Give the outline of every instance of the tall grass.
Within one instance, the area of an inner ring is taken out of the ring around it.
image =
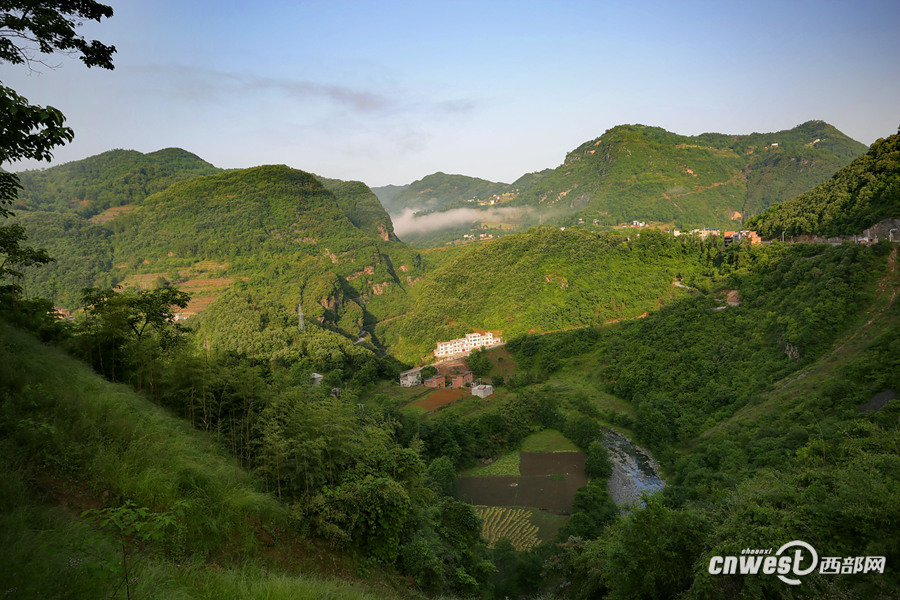
[[[0,364],[6,365],[5,397],[0,410],[0,422],[19,446],[9,451],[32,463],[35,459],[59,478],[78,479],[111,504],[127,499],[158,512],[172,510],[181,501],[184,513],[185,539],[190,553],[207,554],[228,543],[231,548],[253,548],[252,522],[265,521],[276,525],[286,523],[286,511],[272,498],[256,490],[251,476],[241,469],[205,435],[123,385],[112,384],[98,377],[86,366],[55,349],[44,346],[20,332],[0,324]]]

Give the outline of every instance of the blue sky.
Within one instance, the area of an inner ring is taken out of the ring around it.
[[[177,145],[221,167],[232,168],[278,163],[336,178],[362,180],[372,186],[407,183],[438,170],[510,182],[525,173],[559,165],[568,151],[621,123],[642,123],[689,135],[710,131],[734,134],[783,130],[811,119],[823,119],[864,144],[896,132],[900,121],[900,2],[890,1],[624,2],[441,2],[357,1],[275,2],[112,0],[115,16],[101,24],[84,24],[82,34],[117,46],[115,71],[88,70],[66,56],[52,60],[61,66],[31,74],[21,67],[0,64],[0,80],[34,102],[61,108],[76,133],[75,142],[55,152],[57,164],[117,147],[148,152]]]

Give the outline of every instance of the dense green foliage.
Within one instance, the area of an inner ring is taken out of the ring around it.
[[[76,214],[40,211],[21,210],[17,212],[16,218],[28,231],[30,243],[47,251],[55,260],[41,268],[26,271],[23,281],[24,293],[30,297],[41,297],[49,299],[57,306],[74,307],[79,305],[82,289],[88,287],[111,287],[118,282],[113,266],[113,251],[109,229],[84,219]]]
[[[569,335],[556,344],[553,335],[513,339],[507,346],[521,364],[540,374],[557,370],[560,359],[588,350],[592,342],[604,363],[595,375],[596,384],[631,403],[637,410],[636,431],[642,441],[658,452],[687,441],[727,417],[774,382],[816,360],[848,324],[861,304],[867,302],[871,278],[887,247],[863,248],[851,244],[841,247],[773,244],[767,247],[731,247],[716,258],[725,277],[720,286],[739,290],[742,299],[739,306],[730,306],[713,295],[698,295],[671,302],[650,319],[614,325],[580,344]]]
[[[127,597],[122,586],[123,550],[128,553],[129,597],[169,599],[189,597],[345,598],[384,597],[352,584],[299,575],[277,561],[294,553],[324,552],[295,538],[288,509],[260,491],[257,478],[235,464],[211,437],[122,386],[109,384],[63,353],[40,345],[21,332],[0,323],[0,473],[0,555],[5,566],[0,572],[0,584],[9,598],[62,597]],[[144,521],[155,535],[114,535],[98,526],[107,521],[119,523],[112,530]],[[84,521],[76,518],[88,507],[101,518]],[[263,548],[276,557],[270,565],[261,562]]]
[[[42,170],[25,171],[19,174],[24,189],[20,195],[20,203],[27,209],[62,211],[72,210],[85,217],[89,217],[111,207],[141,203],[147,196],[165,189],[176,182],[214,173],[220,170],[195,155],[178,148],[169,148],[146,154],[131,150],[112,150],[95,156]]]
[[[761,235],[773,238],[783,234],[790,237],[805,234],[827,237],[843,235],[856,235],[884,219],[900,217],[900,132],[885,139],[876,140],[868,152],[837,172],[828,180],[810,191],[774,206],[754,220],[751,226],[756,228]]]
[[[900,490],[900,475],[896,468],[898,410],[894,402],[873,413],[857,409],[876,393],[897,388],[900,306],[892,300],[897,290],[896,251],[883,269],[890,247],[884,242],[876,247],[789,245],[730,249],[721,256],[721,287],[740,290],[741,302],[735,307],[705,295],[675,300],[650,319],[614,325],[590,336],[567,333],[519,338],[506,345],[520,365],[539,373],[552,356],[563,373],[567,362],[595,354],[600,365],[595,383],[628,400],[638,409],[634,430],[642,441],[654,449],[672,475],[663,494],[641,510],[569,546],[564,557],[572,597],[651,598],[685,594],[688,598],[749,597],[890,597],[900,584],[895,575],[834,578],[814,575],[804,580],[804,589],[795,590],[772,578],[710,576],[706,568],[712,555],[739,555],[742,548],[776,548],[792,539],[806,540],[826,556],[900,556],[895,536],[887,534],[898,515],[895,501]]]

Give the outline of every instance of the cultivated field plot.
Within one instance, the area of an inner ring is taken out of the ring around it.
[[[539,543],[538,527],[531,522],[531,512],[525,509],[517,508],[480,506],[475,508],[476,514],[483,520],[482,537],[488,541],[489,547],[493,548],[495,543],[501,539],[508,539],[516,549],[522,551],[528,550]]]
[[[522,452],[520,460],[520,476],[466,477],[460,477],[457,481],[457,493],[460,498],[474,505],[528,507],[544,510],[557,515],[568,515],[577,489],[587,484],[587,478],[584,472],[585,454],[578,452],[533,453]]]
[[[437,389],[426,397],[411,404],[411,406],[422,408],[429,412],[450,404],[460,399],[471,395],[468,390],[460,389]]]
[[[483,520],[482,535],[489,543],[489,547],[494,547],[497,541],[504,538],[510,541],[517,550],[524,551],[529,549],[541,542],[551,540],[566,521],[568,517],[551,514],[545,511],[530,508],[475,506],[474,511]]]

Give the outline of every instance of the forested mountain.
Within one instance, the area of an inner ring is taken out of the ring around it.
[[[148,196],[164,189],[175,182],[218,172],[217,168],[193,154],[178,148],[169,148],[146,154],[131,150],[113,150],[91,157],[42,170],[26,171],[18,174],[23,187],[18,199],[22,207],[34,210],[72,210],[83,216],[90,217],[109,208],[139,203]]]
[[[495,195],[507,193],[509,185],[472,177],[436,172],[399,189],[395,186],[373,189],[388,212],[396,216],[408,209],[416,211],[441,211],[463,207],[478,207],[478,200],[487,202]]]
[[[424,272],[419,254],[395,238],[390,218],[364,183],[326,180],[329,190],[313,175],[278,165],[223,172],[176,183],[123,211],[113,211],[91,223],[73,212],[18,211],[18,219],[27,226],[33,242],[47,248],[56,259],[47,270],[31,269],[24,282],[28,295],[48,297],[59,307],[78,308],[83,287],[106,287],[121,283],[125,287],[182,286],[195,296],[187,314],[204,311],[203,322],[208,339],[222,348],[268,357],[297,345],[298,304],[305,322],[332,329],[354,340],[367,336],[375,322],[407,311],[406,292]],[[122,191],[113,184],[108,193],[114,204]],[[347,346],[345,354],[358,353]],[[329,344],[343,344],[335,338]]]
[[[890,218],[900,218],[900,132],[887,138],[877,140],[871,147],[868,152],[834,174],[828,181],[805,193],[775,205],[753,221],[752,225],[764,236],[775,237],[783,233],[788,236],[809,234],[826,237],[858,234],[882,220]]]
[[[786,200],[819,184],[864,151],[865,147],[822,121],[811,121],[789,130],[772,133],[742,135],[704,134],[697,136],[682,136],[659,128],[640,125],[617,126],[570,152],[562,165],[549,174],[536,178],[520,192],[514,203],[597,219],[606,224],[615,224],[634,220],[671,222],[680,227],[726,225],[739,222],[741,215],[755,215],[771,204]]]

